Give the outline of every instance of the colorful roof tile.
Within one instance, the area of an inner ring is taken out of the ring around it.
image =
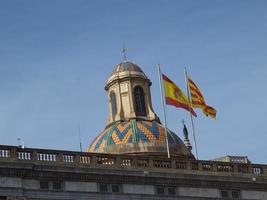
[[[127,144],[132,143],[140,143],[138,142],[147,143],[165,143],[165,128],[160,124],[156,121],[141,121],[131,120],[127,122],[118,122],[107,128],[101,133],[99,135],[91,144],[88,149],[89,152],[103,152],[103,149],[110,146],[115,145]],[[170,131],[168,131],[168,140],[169,144],[179,144],[183,143],[177,135]]]

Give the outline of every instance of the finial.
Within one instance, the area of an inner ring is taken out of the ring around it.
[[[126,55],[126,51],[128,51],[128,50],[125,45],[123,45],[123,49],[121,51],[123,54],[123,60],[126,61],[127,60]]]

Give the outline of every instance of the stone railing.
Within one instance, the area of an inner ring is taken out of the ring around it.
[[[53,165],[61,163],[65,165],[74,165],[80,167],[114,168],[119,169],[151,171],[164,171],[173,173],[183,170],[184,173],[215,173],[231,176],[232,173],[241,173],[250,176],[260,176],[267,177],[267,165],[223,162],[214,161],[192,160],[184,160],[173,158],[169,159],[155,156],[141,156],[119,155],[101,154],[81,152],[38,149],[24,148],[0,145],[0,162],[20,162],[41,163]]]

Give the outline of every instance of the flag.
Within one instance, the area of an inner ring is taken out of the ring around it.
[[[190,102],[186,96],[178,86],[174,83],[166,76],[163,73],[162,75],[164,87],[164,90],[166,102],[166,104],[176,106],[174,107],[182,108],[192,113],[192,115],[196,117],[197,116],[193,109]]]
[[[201,108],[203,112],[206,116],[209,116],[213,118],[216,118],[216,111],[213,107],[209,106],[205,103],[205,100],[202,94],[197,86],[192,80],[191,78],[188,78],[188,83],[191,95],[191,102],[193,107],[196,108]]]

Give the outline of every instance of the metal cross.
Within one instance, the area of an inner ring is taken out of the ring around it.
[[[121,52],[123,53],[123,58],[125,62],[127,60],[126,55],[126,51],[128,50],[124,44],[123,47],[123,48]]]

